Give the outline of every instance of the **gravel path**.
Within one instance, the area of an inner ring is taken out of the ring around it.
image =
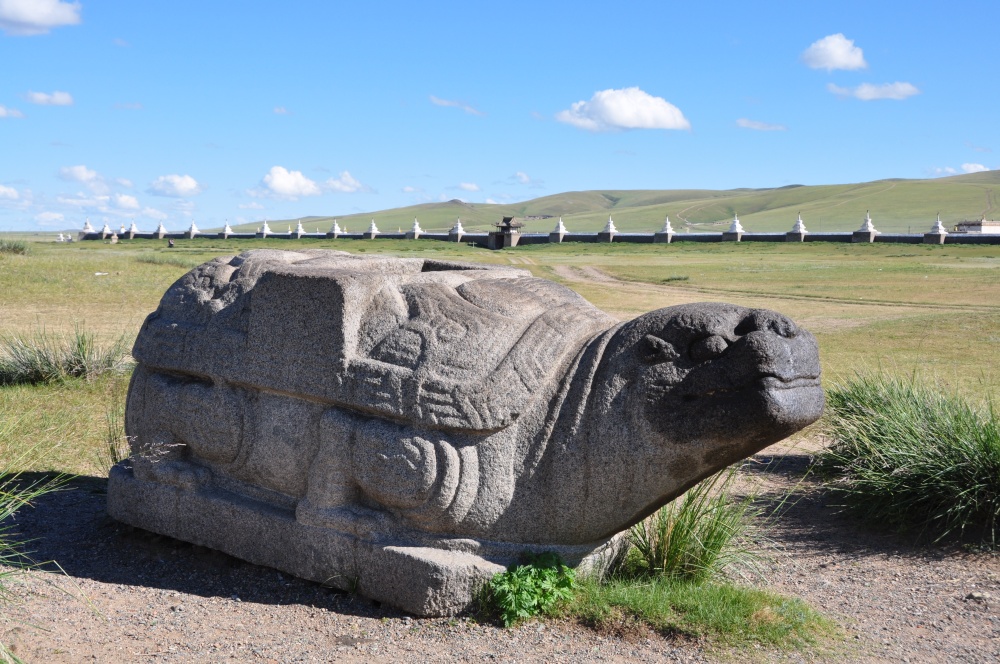
[[[815,487],[799,483],[799,498],[770,528],[776,562],[766,585],[774,591],[803,598],[840,624],[846,642],[825,653],[706,652],[702,644],[668,640],[656,634],[603,635],[574,623],[562,621],[532,622],[509,631],[468,619],[414,619],[359,597],[333,591],[199,547],[118,525],[104,514],[104,480],[86,477],[73,483],[73,489],[48,496],[18,517],[18,529],[33,541],[34,558],[58,561],[65,572],[34,572],[13,589],[18,601],[0,618],[0,638],[28,662],[246,662],[461,661],[510,662],[739,661],[1000,662],[1000,557],[911,546],[898,538],[864,529],[826,505],[826,496]],[[801,452],[755,466],[749,471],[777,489],[795,486],[808,461]]]

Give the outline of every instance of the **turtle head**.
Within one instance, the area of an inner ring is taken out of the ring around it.
[[[670,307],[651,312],[621,326],[609,342],[596,387],[601,408],[615,402],[626,411],[630,429],[671,447],[687,448],[699,460],[700,475],[709,465],[719,469],[783,438],[817,420],[823,411],[824,397],[820,382],[818,347],[815,338],[786,317],[773,311],[716,303],[701,303]]]

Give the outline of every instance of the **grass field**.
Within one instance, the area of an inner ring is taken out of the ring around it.
[[[603,309],[623,320],[656,308],[692,301],[723,301],[775,309],[788,315],[818,336],[826,381],[843,381],[859,369],[883,367],[899,374],[932,377],[977,401],[1000,396],[1000,355],[993,351],[1000,338],[1000,247],[808,244],[540,245],[499,252],[440,242],[377,241],[193,240],[168,250],[162,241],[134,241],[113,245],[96,242],[66,244],[32,243],[29,255],[0,255],[0,333],[72,333],[78,326],[94,332],[107,343],[122,333],[133,337],[166,288],[190,268],[213,257],[253,248],[329,248],[406,256],[427,256],[513,265],[566,284]],[[32,467],[84,473],[101,472],[95,458],[106,434],[105,412],[116,378],[96,381],[0,388],[0,411],[21,421],[18,435],[0,445],[0,454],[34,445],[42,454]]]

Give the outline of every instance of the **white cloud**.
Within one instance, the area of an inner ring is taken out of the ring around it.
[[[498,205],[501,204],[497,201],[491,198],[486,198],[485,203],[488,204],[494,205]]]
[[[25,96],[27,100],[31,103],[39,105],[66,106],[72,105],[74,102],[71,94],[63,91],[55,91],[51,93],[46,93],[29,91]]]
[[[457,189],[458,188],[465,191],[474,192],[480,191],[480,188],[477,184],[473,183],[462,182],[457,185]]]
[[[520,171],[515,173],[513,177],[518,183],[526,185],[531,183],[531,178],[525,173]]]
[[[88,168],[84,165],[74,165],[76,166],[62,167],[59,171],[59,177],[66,181],[81,183],[94,193],[101,195],[107,194],[109,190],[104,178],[94,170]]]
[[[321,190],[317,183],[307,177],[300,171],[290,171],[280,166],[273,166],[263,178],[261,184],[264,195],[271,195],[282,198],[286,198],[294,200],[301,196],[312,196],[322,194]]]
[[[151,194],[160,196],[173,197],[187,197],[199,194],[203,188],[192,176],[188,175],[169,174],[169,175],[160,176],[153,181],[147,191]]]
[[[0,185],[0,199],[15,200],[19,199],[20,197],[19,193],[16,189],[2,185]]]
[[[961,166],[962,171],[965,173],[972,173],[988,171],[990,170],[987,166],[977,163],[963,163]]]
[[[64,220],[64,216],[62,213],[46,211],[38,214],[34,217],[36,221],[43,225],[52,225],[58,222],[62,222]]]
[[[589,101],[580,101],[573,104],[570,109],[561,111],[555,115],[556,120],[590,131],[596,132],[623,129],[690,129],[690,124],[679,109],[664,99],[650,95],[637,87],[620,89],[610,89],[596,92]]]
[[[126,178],[115,178],[115,182],[119,185],[126,188],[132,188],[134,185],[132,181]]]
[[[783,131],[787,130],[786,125],[774,124],[742,118],[741,118],[736,121],[736,124],[740,127],[760,131]]]
[[[66,25],[75,25],[81,22],[80,13],[82,5],[78,2],[62,2],[58,0],[0,0],[0,27],[9,35],[29,36],[48,33],[50,29]]]
[[[288,115],[292,113],[282,106],[278,106],[273,109],[273,114],[284,115]]]
[[[939,176],[944,176],[957,174],[957,170],[952,167],[936,167],[931,170],[932,175]]]
[[[144,208],[140,214],[145,217],[160,221],[167,219],[168,215],[156,209],[147,207],[148,208]]]
[[[853,70],[862,69],[868,66],[864,58],[862,49],[854,45],[854,41],[846,38],[841,32],[823,38],[810,45],[801,55],[802,61],[809,67],[814,69],[839,70]]]
[[[411,186],[405,186],[400,190],[404,193],[419,193],[423,192],[423,189],[417,187]]]
[[[265,208],[261,203],[254,201],[248,202],[250,203],[239,204],[239,209],[249,209],[260,210]]]
[[[885,99],[902,100],[920,93],[919,89],[907,82],[896,82],[877,85],[868,83],[861,84],[855,88],[844,88],[831,83],[827,84],[827,89],[833,94],[843,97],[853,97],[863,101],[867,101]]]
[[[16,109],[6,107],[0,104],[0,118],[22,118],[24,117],[22,112]]]
[[[464,102],[442,99],[430,94],[429,98],[432,104],[445,107],[452,107],[459,108],[467,113],[479,116],[485,116],[485,113]]]
[[[103,211],[107,210],[107,204],[109,200],[109,196],[100,195],[92,197],[88,197],[82,194],[78,194],[74,197],[64,196],[60,196],[56,198],[60,204],[77,208],[88,208],[99,209]]]
[[[360,182],[352,176],[347,170],[341,172],[339,176],[335,178],[329,178],[323,183],[323,187],[331,191],[342,193],[356,193],[362,191],[370,191],[370,188]]]
[[[129,210],[137,210],[141,208],[137,200],[134,196],[117,193],[113,195],[112,200],[115,206],[120,209]]]

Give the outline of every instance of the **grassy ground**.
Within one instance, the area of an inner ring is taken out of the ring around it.
[[[1000,339],[1000,247],[801,244],[620,245],[540,245],[499,252],[442,242],[324,240],[299,242],[284,240],[229,241],[198,239],[168,250],[162,241],[134,241],[113,245],[96,242],[65,244],[32,242],[30,254],[0,256],[0,334],[40,330],[70,334],[79,325],[109,342],[120,334],[134,335],[168,286],[193,266],[211,258],[253,248],[334,248],[351,251],[466,260],[514,265],[572,287],[595,304],[623,320],[671,304],[709,300],[772,308],[787,314],[818,336],[826,381],[845,380],[859,368],[884,367],[905,375],[914,372],[937,380],[976,400],[1000,396],[1000,355],[989,351]],[[9,416],[26,417],[21,437],[6,444],[19,447],[37,442],[54,450],[46,469],[82,472],[92,469],[93,450],[102,439],[106,384],[78,381],[59,385],[0,388],[0,409]]]

